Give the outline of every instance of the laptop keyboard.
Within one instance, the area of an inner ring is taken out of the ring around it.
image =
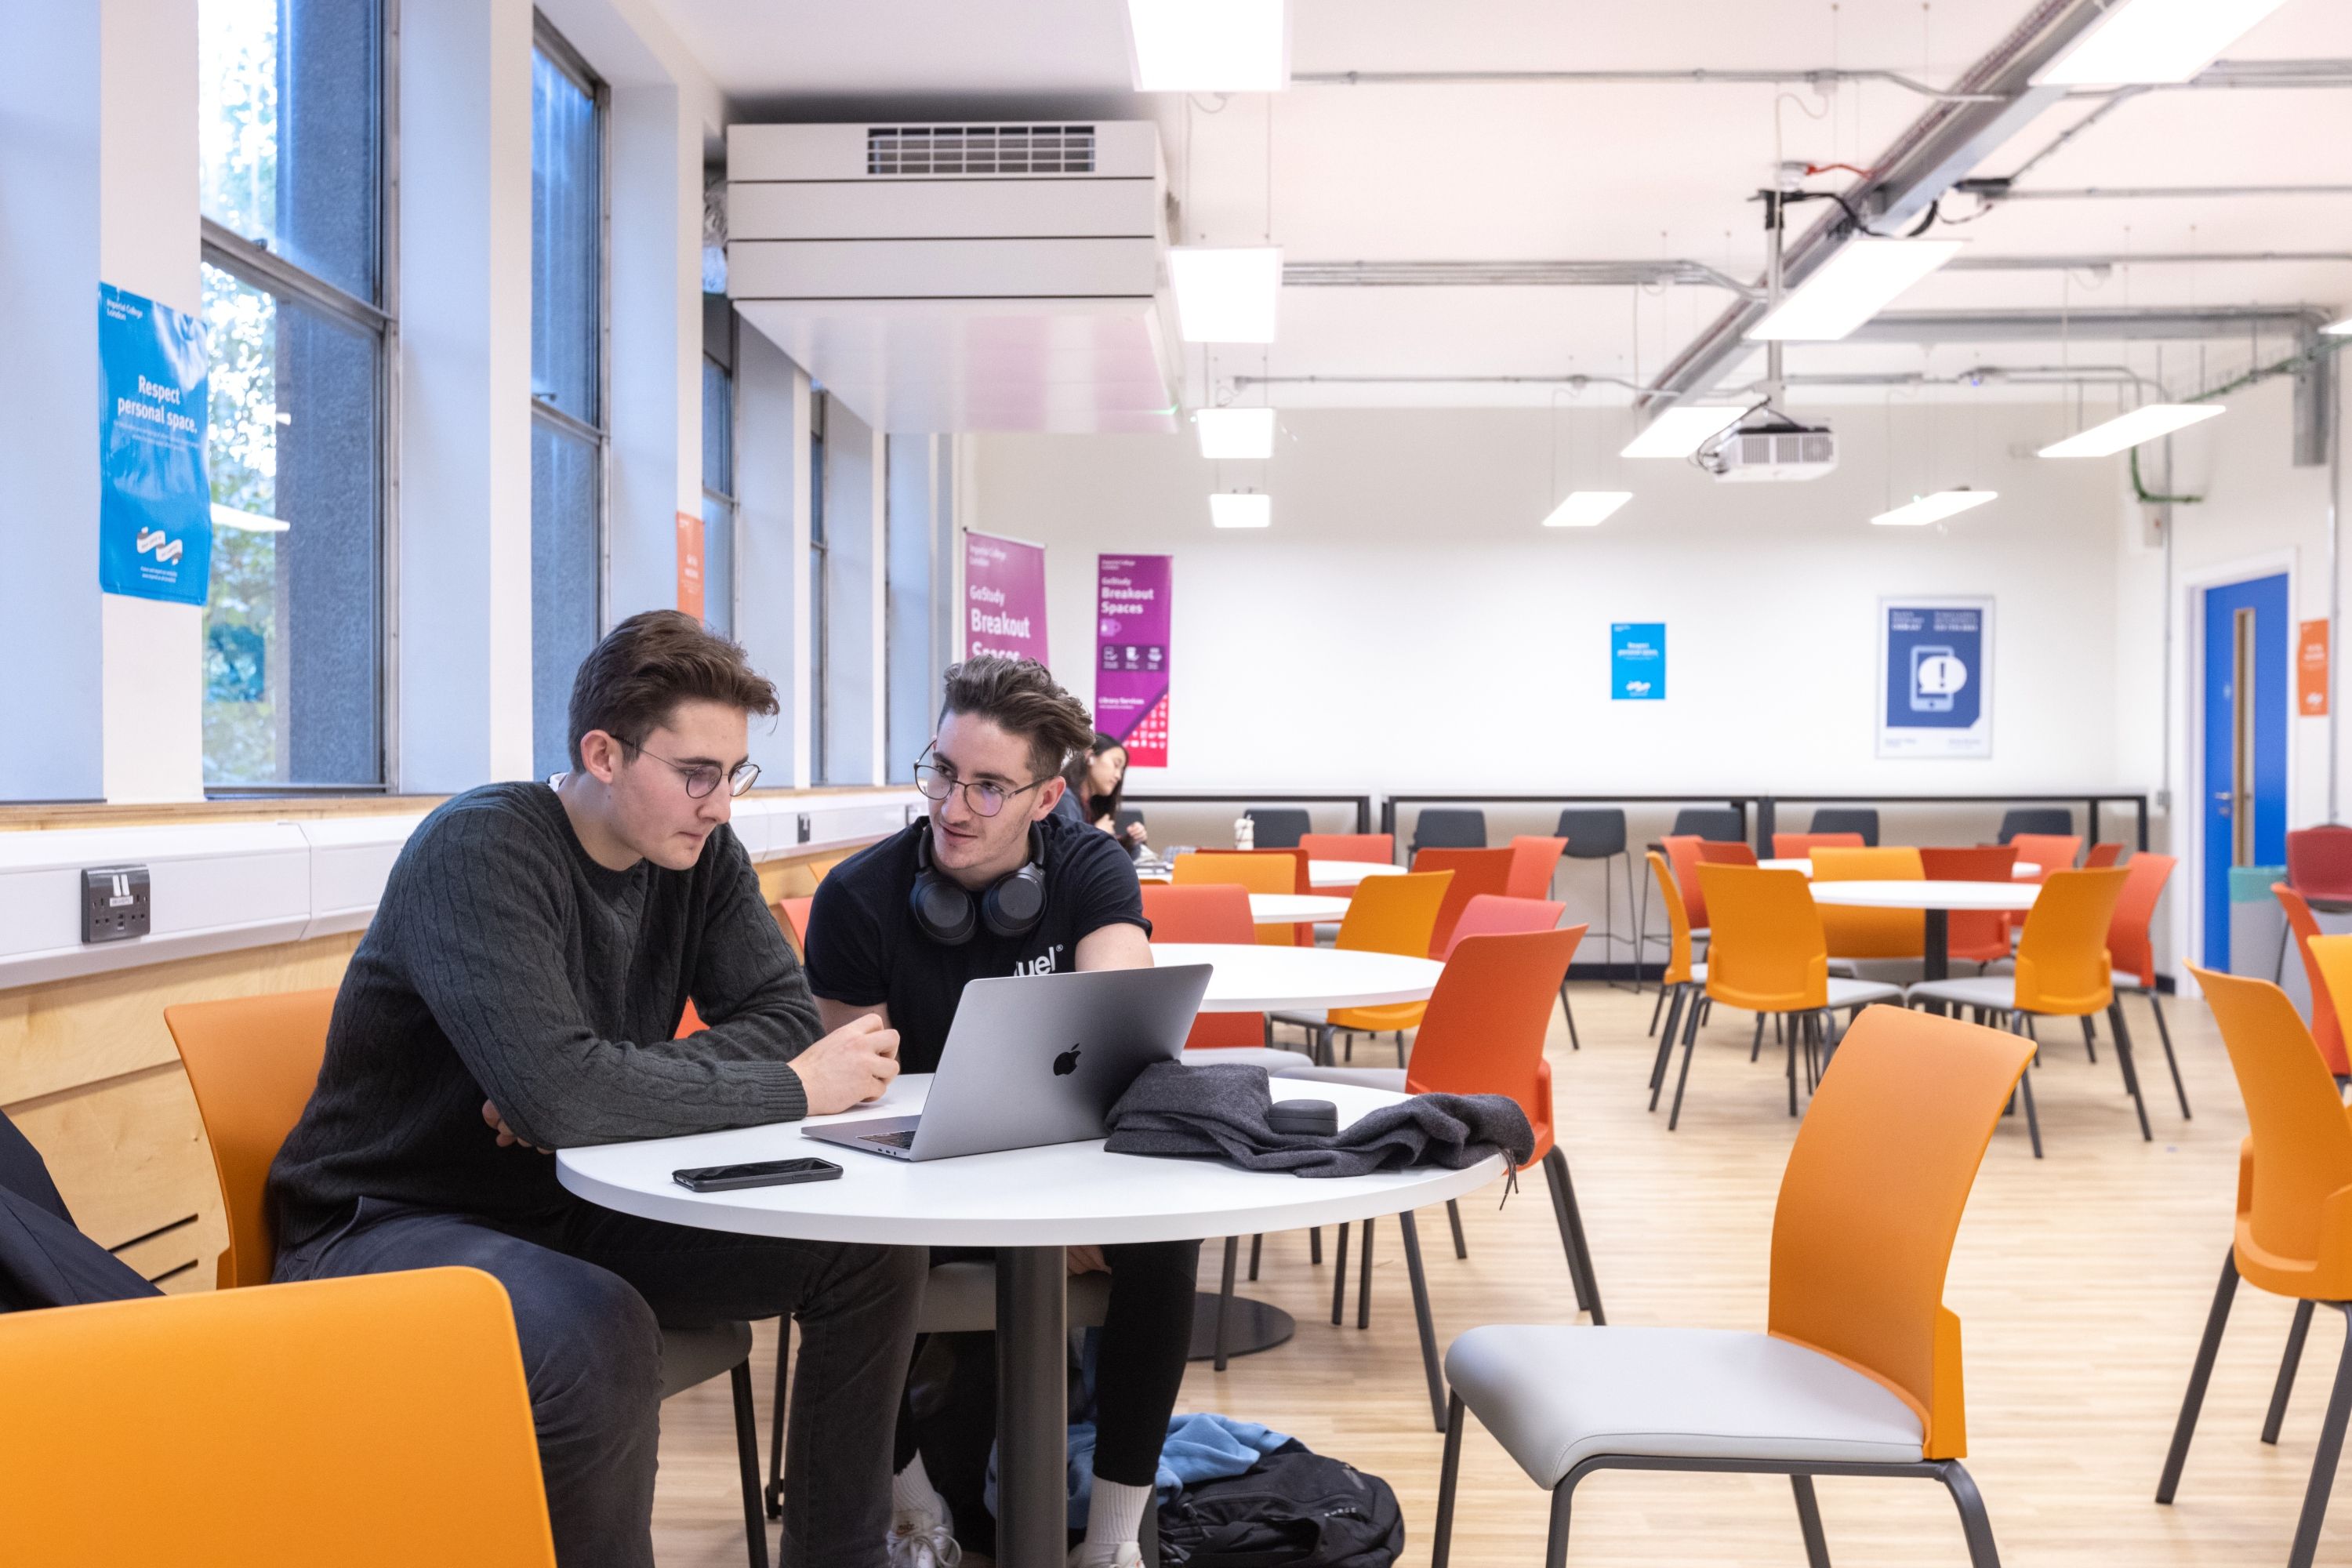
[[[915,1134],[913,1129],[862,1136],[859,1141],[902,1149],[910,1149]]]

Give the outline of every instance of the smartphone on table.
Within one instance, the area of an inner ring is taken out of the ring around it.
[[[675,1182],[698,1194],[838,1179],[843,1168],[830,1161],[812,1156],[772,1161],[684,1169],[674,1172]]]

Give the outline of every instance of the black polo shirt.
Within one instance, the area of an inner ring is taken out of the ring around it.
[[[1056,814],[1037,824],[1046,870],[1046,906],[1040,923],[1023,938],[1002,938],[982,928],[963,946],[947,947],[927,937],[914,921],[908,901],[915,876],[919,823],[845,860],[824,878],[815,894],[808,930],[806,975],[814,995],[859,1008],[887,1004],[891,1026],[900,1032],[900,1061],[906,1072],[935,1071],[964,984],[972,978],[1057,973],[1074,969],[1078,941],[1107,925],[1131,923],[1148,932],[1134,862],[1111,836]]]

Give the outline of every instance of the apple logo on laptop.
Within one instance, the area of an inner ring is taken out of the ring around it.
[[[1075,1045],[1055,1058],[1052,1066],[1053,1075],[1059,1077],[1071,1075],[1076,1071],[1081,1047]]]

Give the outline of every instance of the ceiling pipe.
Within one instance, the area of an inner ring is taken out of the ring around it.
[[[1294,288],[1655,287],[1683,286],[1715,288],[1748,299],[1762,300],[1766,292],[1707,264],[1689,259],[1307,260],[1285,262],[1283,284]],[[2352,263],[2352,251],[2263,251],[2260,252],[2110,252],[2076,255],[1961,256],[1946,264],[1945,271],[2105,271],[2132,266],[2274,263]]]
[[[1291,73],[1290,86],[1585,85],[1804,85],[1817,88],[1847,82],[1881,81],[1937,101],[1993,101],[1986,95],[1942,90],[1893,70],[1822,68],[1796,69],[1736,69],[1447,70],[1405,71],[1360,70]]]
[[[1971,179],[1958,182],[1956,188],[1992,204],[2028,201],[2133,199],[2212,199],[2234,197],[2352,196],[2352,184],[2088,187],[2016,189],[2005,179]]]

